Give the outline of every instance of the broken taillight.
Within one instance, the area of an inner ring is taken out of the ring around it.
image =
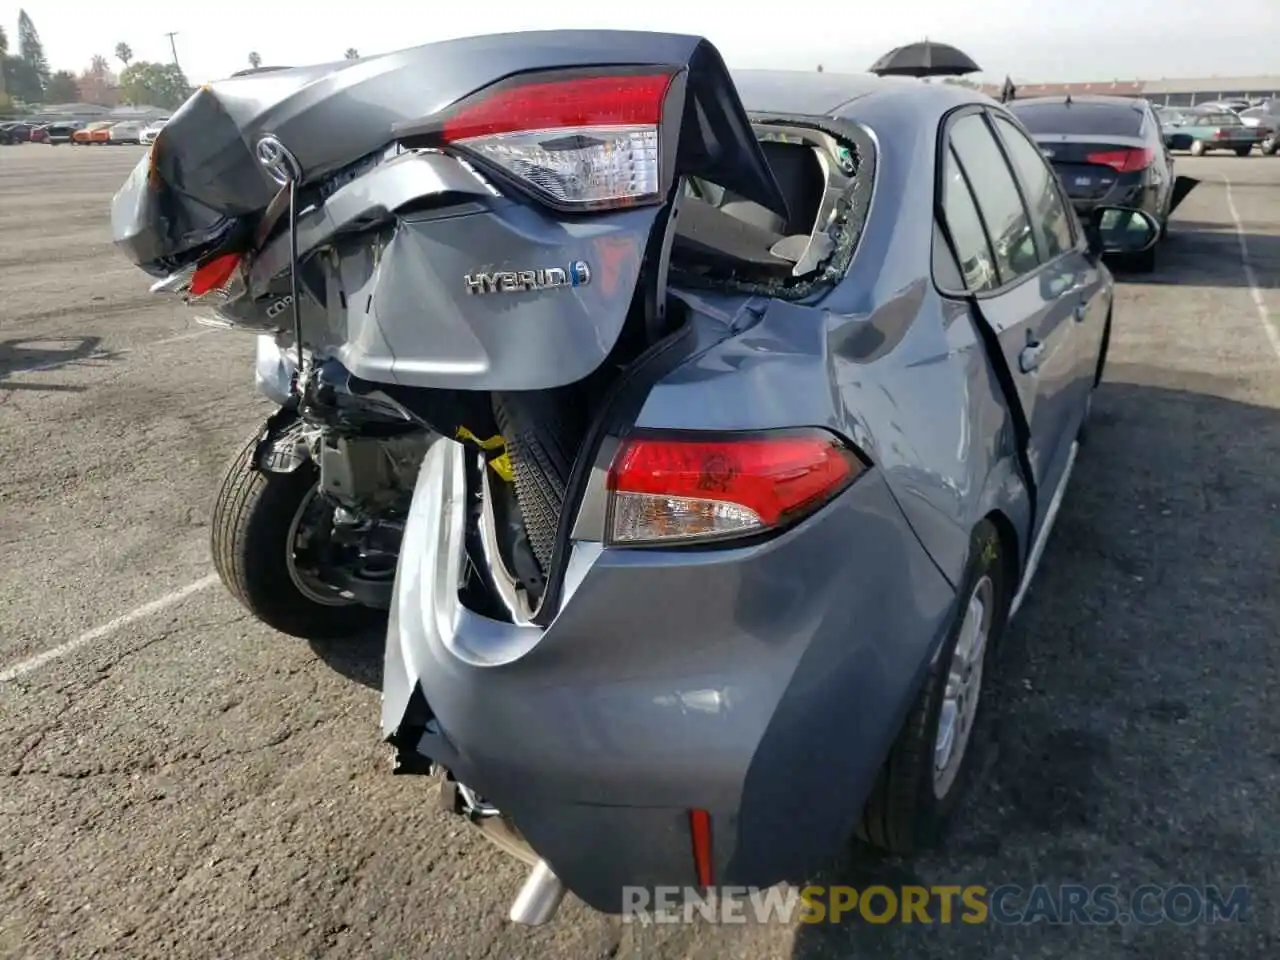
[[[822,430],[785,431],[723,437],[635,436],[623,441],[615,456],[607,478],[610,498],[607,540],[613,545],[676,544],[723,540],[765,532],[792,524],[813,512],[851,484],[866,469],[860,457],[832,433]]]
[[[444,118],[440,140],[493,166],[554,206],[569,209],[610,209],[658,202],[662,197],[660,130],[664,103],[674,75],[649,68],[641,72],[568,75],[526,75],[497,85],[462,101]]]
[[[193,275],[187,293],[190,298],[195,299],[226,287],[233,278],[242,258],[238,252],[215,257],[199,266]]]

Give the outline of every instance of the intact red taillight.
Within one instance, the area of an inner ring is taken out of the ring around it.
[[[660,134],[663,107],[672,79],[671,73],[645,72],[549,79],[535,75],[483,91],[463,102],[443,121],[442,141],[483,158],[557,205],[571,209],[608,209],[656,202],[661,199]]]
[[[824,430],[802,430],[706,439],[685,434],[674,436],[641,436],[624,439],[612,462],[608,479],[610,498],[608,541],[617,545],[674,544],[720,540],[763,532],[787,525],[811,513],[848,486],[865,468],[860,458],[836,436]]]
[[[1155,151],[1151,149],[1119,149],[1121,150],[1094,152],[1087,154],[1086,159],[1088,163],[1109,166],[1121,173],[1137,172],[1149,166],[1155,160]]]

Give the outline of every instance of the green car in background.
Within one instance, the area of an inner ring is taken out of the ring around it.
[[[1256,128],[1246,125],[1238,115],[1227,110],[1198,111],[1194,109],[1180,110],[1165,108],[1158,111],[1165,143],[1170,150],[1189,150],[1192,155],[1199,156],[1215,150],[1230,150],[1241,156],[1248,156],[1255,145],[1260,143],[1262,136]]]

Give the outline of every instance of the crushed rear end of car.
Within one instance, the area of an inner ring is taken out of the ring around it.
[[[469,490],[465,451],[439,442],[424,462],[401,558],[384,666],[383,726],[406,773],[434,765],[451,807],[485,831],[514,838],[538,862],[529,883],[545,894],[561,883],[594,909],[616,914],[625,908],[624,888],[763,886],[808,875],[849,837],[882,757],[907,710],[921,670],[951,615],[954,592],[914,536],[880,473],[860,462],[851,481],[794,526],[743,542],[633,549],[591,530],[593,512],[616,519],[624,509],[615,500],[582,504],[562,595],[549,625],[507,622],[469,609],[458,586],[467,560]],[[513,919],[530,921],[523,900],[513,908]],[[696,369],[672,375],[687,382]]]

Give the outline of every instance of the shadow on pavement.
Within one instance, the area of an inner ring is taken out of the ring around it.
[[[348,638],[333,640],[313,640],[309,642],[314,653],[329,667],[339,674],[364,686],[381,690],[382,669],[386,638],[385,627]]]
[[[1208,287],[1249,287],[1249,282],[1242,264],[1238,235],[1229,225],[1203,225],[1215,229],[1188,229],[1189,225],[1174,218],[1169,235],[1157,248],[1157,266],[1154,272],[1147,274],[1132,273],[1121,263],[1109,263],[1117,281],[1127,283]],[[1263,289],[1280,289],[1280,234],[1245,233],[1245,239],[1253,272],[1253,282]]]
[[[1129,925],[964,923],[959,898],[951,924],[941,924],[937,899],[930,904],[931,924],[869,923],[854,911],[842,922],[799,926],[794,939],[794,960],[843,957],[910,958],[1187,958],[1277,956],[1280,916],[1273,894],[1280,882],[1280,760],[1273,692],[1280,686],[1280,591],[1276,587],[1280,528],[1280,413],[1222,398],[1239,384],[1205,375],[1185,391],[1186,374],[1115,363],[1096,399],[1090,434],[1034,587],[1005,642],[994,690],[995,734],[944,847],[908,862],[859,851],[812,881],[821,884],[1002,886],[1116,885],[1123,912],[1141,884],[1248,887],[1247,922]]]
[[[81,392],[88,388],[78,385],[12,382],[9,378],[17,374],[59,369],[70,364],[91,360],[112,360],[116,354],[100,350],[101,338],[96,336],[56,337],[22,338],[0,341],[0,390],[23,390],[65,392]]]

